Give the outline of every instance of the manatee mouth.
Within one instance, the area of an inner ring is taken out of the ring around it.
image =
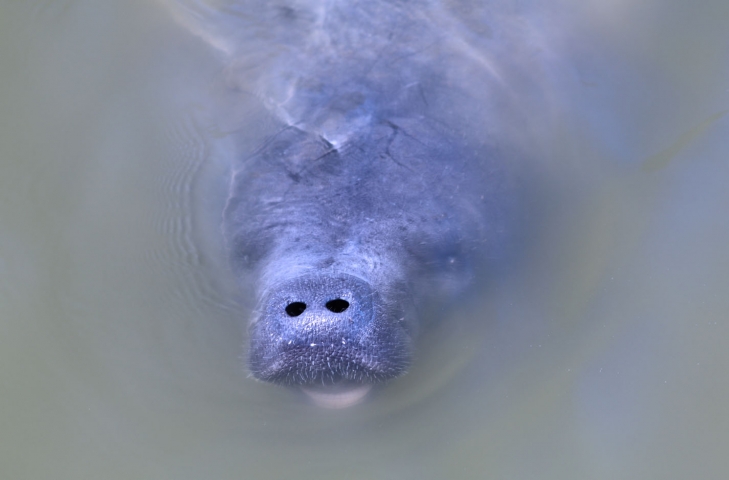
[[[362,392],[360,398],[367,393],[363,386],[384,381],[402,375],[410,362],[411,339],[404,325],[404,316],[396,307],[385,308],[378,294],[363,279],[345,274],[329,275],[315,274],[295,278],[270,290],[263,300],[260,317],[250,326],[251,342],[249,365],[254,376],[261,380],[284,385],[303,387],[305,392],[314,399],[333,392]]]

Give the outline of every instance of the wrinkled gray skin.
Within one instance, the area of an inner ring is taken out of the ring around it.
[[[466,276],[484,241],[487,228],[479,211],[481,207],[478,166],[448,141],[448,136],[422,119],[380,118],[358,131],[337,148],[318,135],[288,126],[268,141],[234,178],[225,215],[225,228],[236,272],[254,271],[259,279],[260,297],[259,317],[251,324],[250,368],[257,378],[278,383],[293,384],[382,381],[402,374],[410,363],[413,340],[418,329],[418,305],[424,301],[421,297],[441,288],[443,282],[457,283]],[[348,307],[340,312],[326,306],[337,299],[348,302]]]
[[[237,156],[224,218],[224,231],[234,271],[244,285],[254,284],[258,305],[250,324],[249,366],[255,378],[284,385],[311,386],[354,386],[385,381],[403,374],[410,364],[423,309],[452,299],[469,284],[503,239],[505,180],[502,154],[489,131],[509,94],[502,84],[521,79],[504,71],[494,72],[493,63],[503,51],[490,57],[478,53],[489,48],[480,36],[428,2],[345,0],[278,3],[267,2],[175,3],[178,19],[217,49],[226,66],[227,84],[243,94],[253,94],[275,120],[253,154]],[[508,43],[504,33],[490,26],[490,36],[501,36],[501,45]],[[473,14],[488,18],[490,11],[484,7]],[[460,38],[447,30],[461,30]]]

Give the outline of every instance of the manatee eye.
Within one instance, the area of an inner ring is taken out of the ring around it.
[[[349,307],[349,302],[345,301],[347,300],[340,299],[329,300],[325,305],[327,309],[335,313],[340,313],[344,311]]]
[[[306,308],[306,304],[302,302],[293,302],[288,305],[285,308],[286,313],[291,317],[295,317],[300,315],[304,312]]]

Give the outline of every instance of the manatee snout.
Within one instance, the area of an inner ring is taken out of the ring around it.
[[[272,286],[263,296],[258,315],[250,327],[251,345],[249,356],[249,364],[253,374],[258,379],[284,385],[307,387],[337,387],[376,383],[402,374],[409,364],[411,353],[411,342],[406,319],[407,309],[385,304],[384,299],[367,281],[352,275],[340,273],[314,273],[297,277]]]

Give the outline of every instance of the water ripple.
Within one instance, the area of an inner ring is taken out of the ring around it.
[[[175,272],[174,278],[180,279],[173,295],[183,302],[184,306],[198,311],[212,307],[230,312],[237,309],[226,290],[231,286],[220,277],[226,278],[227,269],[222,252],[222,239],[219,233],[219,220],[222,207],[210,192],[223,183],[225,175],[216,168],[216,159],[206,131],[194,114],[190,113],[170,122],[166,130],[166,160],[162,162],[163,175],[158,182],[163,207],[154,222],[158,231],[166,238],[165,248],[148,252],[149,259]]]

